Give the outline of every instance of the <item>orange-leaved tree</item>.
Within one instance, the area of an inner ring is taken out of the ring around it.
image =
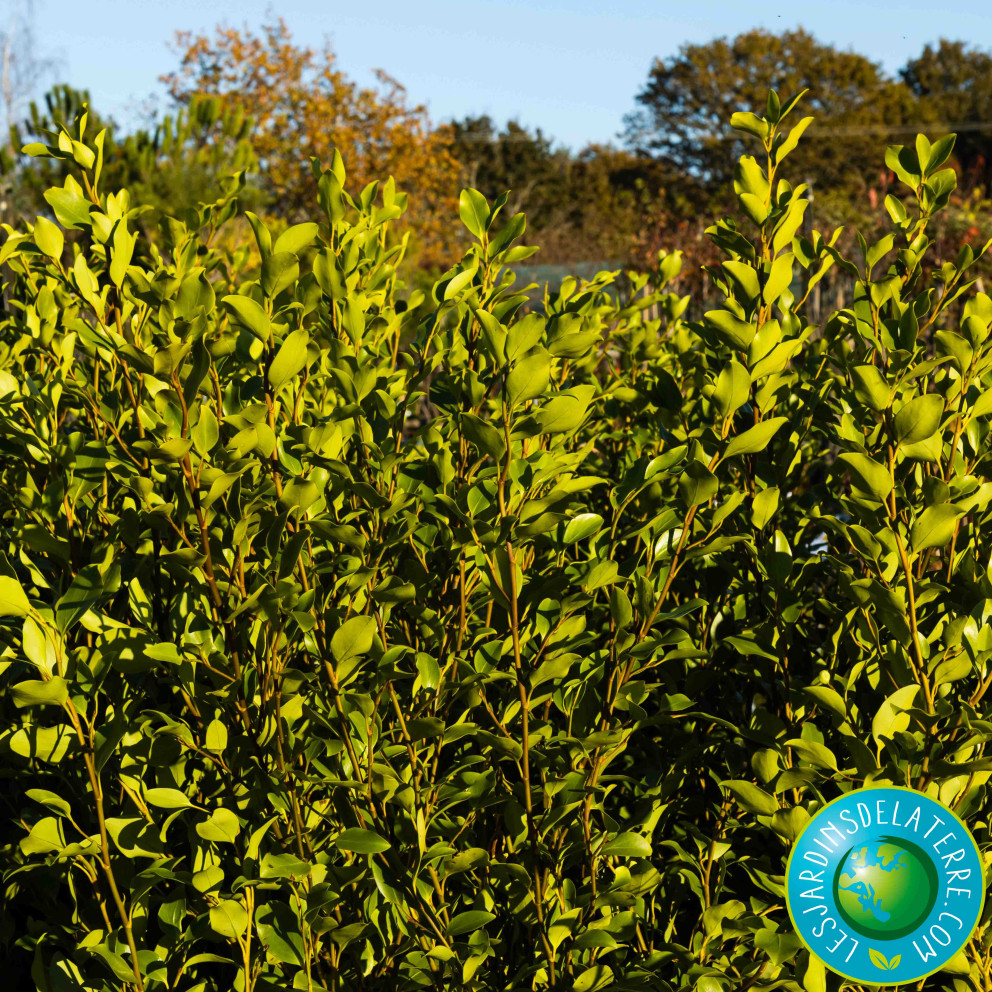
[[[392,174],[401,190],[410,194],[411,209],[406,218],[413,232],[412,254],[423,265],[435,264],[453,248],[440,218],[448,218],[457,204],[459,166],[451,151],[452,137],[450,127],[433,127],[424,106],[408,106],[404,88],[384,71],[377,70],[380,89],[361,88],[337,67],[335,54],[327,41],[321,51],[296,44],[283,19],[262,26],[259,33],[219,25],[213,37],[177,31],[174,44],[181,61],[178,70],[162,77],[175,101],[183,105],[195,96],[217,96],[225,106],[241,106],[256,120],[252,142],[259,161],[259,174],[273,214],[289,222],[312,214],[318,193],[309,160],[313,155],[328,167],[335,147],[342,155],[348,174],[347,188],[355,195],[372,179]]]

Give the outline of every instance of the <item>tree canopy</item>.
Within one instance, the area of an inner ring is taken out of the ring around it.
[[[547,220],[552,200],[556,198],[563,166],[571,156],[566,149],[554,147],[553,142],[538,128],[532,131],[515,120],[510,120],[501,128],[487,115],[466,117],[452,122],[453,151],[463,167],[463,181],[493,200],[508,189],[512,193],[507,205],[515,211],[526,211],[529,224],[541,228]]]
[[[252,143],[258,158],[261,184],[269,196],[272,212],[287,220],[308,216],[318,193],[309,159],[313,157],[328,166],[336,149],[347,161],[351,192],[357,192],[376,177],[396,175],[417,205],[416,226],[422,259],[429,260],[445,247],[444,227],[440,221],[456,204],[458,166],[450,150],[450,128],[433,127],[424,106],[408,104],[403,86],[382,70],[378,71],[379,89],[361,88],[340,69],[329,42],[320,50],[296,44],[283,19],[264,25],[260,32],[219,26],[212,37],[179,31],[174,42],[180,58],[179,69],[162,77],[173,99],[183,105],[195,97],[216,96],[224,108],[238,107],[255,118]]]
[[[802,29],[775,34],[762,29],[681,47],[676,54],[655,61],[625,123],[623,149],[604,143],[573,149],[559,146],[544,127],[479,114],[438,124],[383,70],[378,85],[362,88],[343,71],[331,46],[308,46],[295,40],[282,20],[275,19],[257,29],[220,26],[210,34],[178,33],[175,69],[163,77],[173,102],[164,116],[151,114],[138,128],[124,130],[96,107],[88,108],[91,126],[106,125],[105,180],[136,191],[151,209],[138,222],[148,230],[165,207],[181,215],[200,199],[212,199],[226,175],[251,167],[239,199],[251,211],[283,224],[308,216],[318,196],[311,159],[327,166],[337,150],[348,163],[347,190],[355,196],[375,177],[392,175],[413,204],[395,232],[412,237],[404,262],[411,279],[432,279],[438,264],[467,242],[442,221],[454,209],[459,189],[468,185],[494,200],[509,190],[506,212],[525,212],[528,230],[542,246],[540,264],[618,261],[650,269],[660,246],[685,252],[684,282],[701,269],[711,250],[700,217],[727,206],[734,165],[745,151],[744,138],[725,123],[738,111],[762,111],[769,86],[783,99],[808,89],[803,107],[814,119],[794,153],[795,179],[813,187],[817,221],[827,227],[876,224],[897,181],[876,150],[881,144],[909,142],[920,128],[937,138],[955,130],[959,135],[952,162],[959,174],[959,190],[938,222],[952,242],[987,225],[986,193],[992,180],[992,55],[960,41],[940,39],[893,74],[865,55],[824,44]],[[0,215],[7,221],[47,213],[42,194],[64,166],[16,153],[22,141],[44,140],[53,126],[70,123],[88,97],[86,92],[59,85],[13,131],[0,155]],[[24,67],[31,62],[22,31],[18,51]],[[10,28],[0,31],[0,48],[12,49]],[[227,230],[251,243],[251,232],[233,224]],[[28,106],[15,98],[6,108]]]
[[[971,173],[977,181],[988,184],[992,176],[992,53],[974,49],[964,42],[941,39],[935,46],[927,44],[920,56],[909,61],[900,72],[900,77],[918,102],[920,120],[941,122],[958,134],[955,149],[957,159],[965,173]]]
[[[545,264],[579,260],[599,262],[624,258],[640,222],[639,201],[659,194],[654,162],[614,146],[591,144],[577,152],[556,145],[540,128],[529,129],[512,119],[500,128],[488,115],[453,121],[453,152],[462,165],[462,184],[475,188],[492,200],[508,190],[507,210],[525,212],[528,227],[542,243],[540,261]]]
[[[816,121],[795,154],[795,175],[808,175],[828,186],[865,182],[880,166],[877,150],[878,132],[909,123],[914,114],[912,95],[904,84],[889,78],[878,63],[858,53],[842,51],[821,42],[802,29],[776,34],[758,28],[731,39],[723,37],[704,44],[684,44],[673,57],[655,60],[643,90],[635,97],[641,108],[625,117],[625,139],[631,148],[659,159],[678,173],[695,179],[702,193],[724,188],[732,177],[734,166],[746,147],[742,136],[730,130],[725,124],[735,112],[763,107],[769,87],[786,97],[805,89],[809,91],[803,107]]]
[[[146,232],[154,229],[165,214],[183,217],[199,203],[219,198],[230,174],[255,169],[257,164],[248,138],[253,122],[240,108],[223,108],[216,97],[198,97],[144,127],[129,133],[91,107],[90,92],[60,84],[47,91],[42,102],[31,102],[26,120],[11,128],[14,146],[36,152],[44,145],[57,142],[60,131],[68,128],[85,109],[90,130],[95,134],[104,130],[102,175],[111,187],[127,187],[140,196],[145,209],[138,222]],[[43,195],[48,186],[63,183],[72,165],[71,159],[51,159],[19,152],[10,165],[20,176],[13,193],[17,208],[28,215],[49,209]],[[262,191],[253,183],[242,188],[239,200],[246,209],[257,209]]]

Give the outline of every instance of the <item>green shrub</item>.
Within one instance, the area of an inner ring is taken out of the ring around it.
[[[101,187],[101,138],[66,132],[48,152],[75,164],[64,186],[45,194],[55,219],[5,233],[0,327],[0,688],[4,891],[0,927],[11,987],[47,990],[658,989],[839,988],[792,934],[781,887],[789,845],[812,811],[845,790],[869,783],[909,784],[955,808],[987,850],[988,688],[992,681],[989,430],[992,411],[992,301],[969,281],[970,248],[922,281],[928,222],[952,188],[951,138],[888,151],[913,209],[891,198],[892,233],[846,260],[820,235],[798,236],[807,200],[779,174],[804,125],[787,130],[774,93],[764,116],[734,117],[764,150],[741,161],[735,181],[742,217],[709,228],[727,258],[715,272],[726,303],[692,324],[671,284],[681,260],[669,254],[617,304],[605,291],[615,276],[566,281],[541,312],[527,313],[508,266],[525,256],[523,219],[464,190],[460,217],[478,243],[426,293],[404,294],[385,232],[406,205],[391,181],[348,198],[340,159],[319,174],[320,223],[295,225],[275,240],[254,216],[260,278],[241,281],[248,260],[213,247],[216,230],[234,215],[242,175],[187,223],[170,221],[157,243],[130,234],[140,205]],[[814,329],[803,319],[803,293],[833,264],[847,275],[855,302]],[[986,912],[975,940],[933,988],[979,989],[990,981]]]

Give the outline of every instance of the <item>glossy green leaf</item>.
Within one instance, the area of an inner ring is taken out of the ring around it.
[[[224,297],[222,301],[227,307],[235,319],[261,341],[267,343],[271,334],[271,323],[270,319],[261,306],[251,298],[240,295],[229,295]]]
[[[235,939],[241,937],[246,931],[249,925],[249,920],[247,912],[240,902],[232,899],[225,899],[209,909],[210,928],[216,933],[228,939]]]
[[[475,189],[467,188],[462,190],[459,196],[459,214],[463,223],[474,236],[481,239],[488,228],[490,216],[490,209],[485,197]]]
[[[892,479],[888,470],[881,464],[868,456],[858,452],[840,454],[838,459],[851,470],[853,483],[856,487],[869,496],[877,500],[885,500],[892,488]]]
[[[217,843],[233,843],[240,832],[240,823],[236,815],[228,809],[218,808],[213,811],[207,820],[196,824],[196,832],[203,839]]]
[[[771,814],[778,810],[778,804],[772,796],[752,783],[742,780],[729,780],[722,783],[733,795],[739,804],[746,810],[753,813]]]
[[[541,431],[549,434],[571,433],[581,425],[587,414],[592,392],[591,387],[580,386],[553,397],[542,405],[535,413],[535,418]]]
[[[679,480],[679,490],[685,504],[690,507],[706,502],[714,496],[720,487],[717,478],[709,468],[701,462],[693,461],[688,463]]]
[[[502,435],[493,425],[471,414],[463,414],[461,418],[461,426],[465,435],[483,455],[488,455],[494,459],[499,459],[503,456],[505,449],[505,442]]]
[[[361,854],[375,854],[387,850],[391,847],[390,843],[374,831],[356,828],[348,828],[333,841],[339,849]]]
[[[295,879],[304,878],[310,874],[313,869],[311,864],[291,854],[266,854],[262,859],[260,867],[260,877],[264,879],[286,878]]]
[[[757,329],[754,324],[744,321],[728,311],[715,310],[706,312],[705,317],[707,323],[727,345],[738,351],[745,351],[753,340]]]
[[[152,788],[145,790],[144,798],[149,805],[167,809],[182,809],[189,808],[193,805],[183,792],[174,788],[162,787],[160,788]]]
[[[445,929],[447,936],[458,936],[484,928],[486,924],[495,918],[495,914],[478,910],[473,910],[460,913],[453,917]]]
[[[573,544],[586,539],[599,531],[603,524],[603,517],[594,513],[583,513],[570,520],[564,531],[563,540],[564,545]]]
[[[605,844],[601,850],[602,856],[614,857],[647,858],[651,856],[652,850],[650,842],[641,835],[631,832],[624,832],[613,838]]]
[[[725,417],[737,410],[748,399],[751,381],[750,376],[745,368],[737,362],[733,360],[724,367],[719,376],[712,396],[719,416]]]
[[[274,393],[278,393],[282,387],[302,370],[307,365],[307,347],[310,341],[308,331],[300,329],[289,334],[280,346],[269,367],[268,374],[268,379]]]
[[[65,680],[57,675],[47,680],[28,680],[13,685],[10,689],[10,696],[16,707],[21,708],[46,705],[60,706],[68,699],[68,689]]]
[[[30,611],[30,604],[20,584],[17,580],[5,575],[0,575],[0,616],[24,616]]]
[[[374,618],[367,616],[357,616],[347,620],[336,630],[331,639],[331,650],[336,661],[340,664],[350,661],[355,657],[367,654],[371,648],[376,630]]]
[[[38,217],[34,225],[32,236],[35,243],[42,252],[53,259],[59,259],[63,252],[65,240],[64,235],[60,228],[44,217]]]
[[[752,506],[751,516],[752,522],[756,529],[761,530],[768,524],[778,508],[780,500],[780,490],[773,486],[765,489],[755,495]]]
[[[758,423],[730,440],[722,458],[726,459],[737,455],[757,453],[764,450],[781,427],[788,422],[789,417],[775,417]]]
[[[912,444],[920,442],[932,436],[938,430],[944,409],[944,400],[934,393],[914,398],[904,405],[895,415],[894,421],[896,438],[901,443]]]
[[[539,352],[519,360],[507,376],[506,385],[506,397],[511,407],[539,397],[548,389],[551,363],[550,356],[545,352]]]
[[[950,543],[959,519],[963,513],[962,509],[952,504],[941,503],[925,509],[913,525],[910,536],[911,545],[915,551],[919,552],[929,548],[942,547]]]
[[[850,369],[855,392],[859,400],[871,409],[880,413],[890,405],[892,389],[885,379],[880,369],[874,365],[861,365]]]
[[[288,227],[275,241],[272,249],[274,253],[292,252],[297,255],[312,244],[318,233],[319,229],[317,223],[307,222]]]

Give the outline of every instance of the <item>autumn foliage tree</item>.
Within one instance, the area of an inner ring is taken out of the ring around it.
[[[260,32],[219,26],[212,37],[179,31],[174,39],[180,68],[162,77],[173,100],[182,105],[197,97],[216,96],[226,108],[240,107],[254,117],[253,146],[259,161],[259,179],[268,195],[271,214],[291,223],[311,214],[318,194],[309,159],[314,156],[326,167],[336,147],[348,164],[349,191],[356,194],[371,180],[391,174],[411,195],[408,225],[413,231],[413,251],[421,264],[431,264],[451,250],[450,237],[441,222],[456,206],[459,167],[451,151],[451,128],[433,127],[424,106],[409,106],[403,86],[382,70],[378,70],[379,89],[361,88],[340,69],[329,42],[320,50],[297,45],[283,19],[262,26]]]

